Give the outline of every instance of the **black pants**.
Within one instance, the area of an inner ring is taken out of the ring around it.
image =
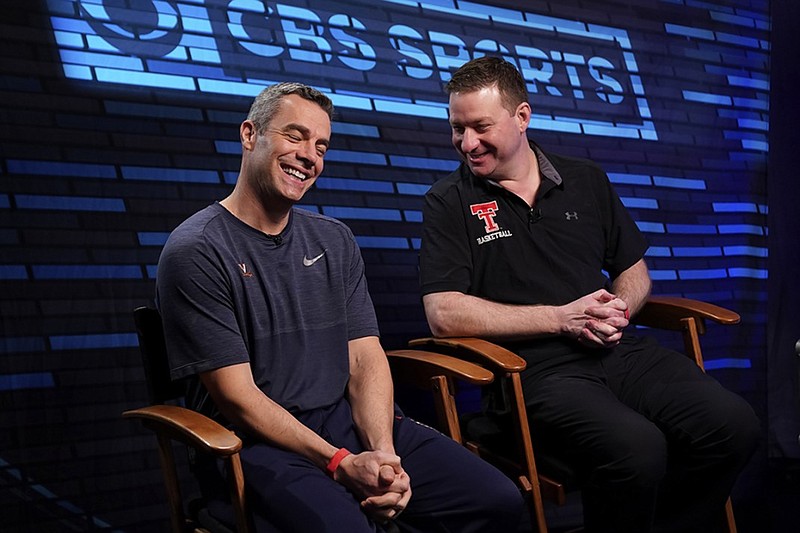
[[[397,410],[394,425],[394,445],[403,467],[410,477],[412,496],[408,506],[388,530],[407,532],[506,533],[516,531],[524,507],[521,494],[513,482],[499,471],[441,433],[405,417]],[[358,499],[306,458],[265,444],[245,443],[241,454],[249,505],[259,532],[334,533],[381,532],[384,527],[371,521],[361,510]],[[355,431],[349,404],[343,400],[334,406],[308,414],[301,421],[337,447],[345,447],[355,454],[364,449]]]
[[[530,364],[522,378],[535,445],[545,453],[554,454],[574,468],[578,474],[583,496],[586,532],[713,532],[722,524],[724,504],[738,475],[755,449],[760,434],[759,423],[751,407],[740,397],[726,390],[683,355],[661,347],[651,339],[627,338],[613,350],[585,350],[563,345],[547,354],[525,354]]]

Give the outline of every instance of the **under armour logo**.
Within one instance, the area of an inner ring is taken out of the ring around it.
[[[245,263],[237,263],[238,266],[244,277],[252,277],[253,273],[249,271]]]
[[[471,214],[476,216],[485,223],[485,231],[488,233],[499,230],[499,226],[495,223],[494,218],[498,210],[498,206],[496,201],[479,204],[474,204],[470,205]]]
[[[577,220],[578,218],[578,213],[573,211],[574,212],[566,212],[564,213],[566,218],[566,220]]]

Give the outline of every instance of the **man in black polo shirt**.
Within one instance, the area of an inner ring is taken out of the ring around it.
[[[462,65],[447,85],[453,144],[463,161],[459,169],[433,186],[425,198],[420,282],[427,319],[436,336],[475,336],[494,339],[523,356],[528,364],[522,380],[538,449],[557,454],[577,471],[583,486],[584,518],[587,531],[627,532],[668,531],[715,531],[731,487],[756,446],[760,425],[749,405],[700,371],[689,359],[624,332],[631,316],[643,306],[652,288],[644,257],[648,245],[615,193],[604,172],[592,162],[548,154],[525,138],[531,115],[525,81],[511,63],[485,56]]]

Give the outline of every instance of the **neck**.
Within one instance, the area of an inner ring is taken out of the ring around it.
[[[235,216],[248,225],[268,235],[278,235],[285,229],[288,223],[291,206],[277,207],[268,204],[253,194],[249,194],[236,187],[232,193],[219,203]]]
[[[519,169],[519,172],[508,178],[498,181],[498,184],[507,190],[518,196],[532,207],[541,182],[541,177],[537,158],[535,152],[531,149],[523,151],[521,161],[514,167]]]

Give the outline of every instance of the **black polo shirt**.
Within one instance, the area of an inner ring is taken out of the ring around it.
[[[538,160],[542,181],[532,208],[519,197],[490,181],[474,176],[463,162],[455,172],[434,184],[425,197],[423,233],[420,261],[422,294],[455,291],[509,304],[562,305],[611,284],[605,272],[613,278],[642,258],[647,248],[646,241],[616,194],[603,170],[591,161],[546,154],[535,144],[531,143]]]

